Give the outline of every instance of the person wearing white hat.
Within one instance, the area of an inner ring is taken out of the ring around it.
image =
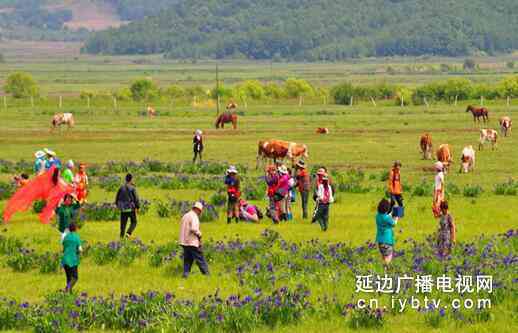
[[[333,189],[329,183],[329,179],[327,174],[322,174],[322,182],[318,186],[316,196],[317,194],[317,208],[314,219],[320,224],[322,231],[327,231],[328,227],[329,214],[329,210],[330,204],[334,203]]]
[[[44,148],[44,153],[45,153],[47,157],[46,162],[46,168],[47,170],[54,166],[58,169],[61,169],[62,164],[61,163],[60,159],[59,159],[54,151],[47,149],[49,148]]]
[[[440,207],[441,203],[445,200],[445,183],[444,166],[442,162],[439,161],[434,164],[435,170],[436,168],[437,173],[435,177],[434,188],[434,193],[432,210],[434,215],[436,218],[440,217],[441,212]]]
[[[204,257],[202,250],[202,242],[201,244],[202,234],[200,228],[200,224],[199,217],[202,213],[203,209],[203,204],[200,202],[196,202],[192,207],[192,209],[182,217],[181,222],[180,235],[179,242],[183,249],[183,256],[184,260],[183,269],[183,277],[187,278],[191,270],[193,262],[196,262],[202,274],[207,275],[209,274],[208,265]]]
[[[62,177],[64,181],[68,184],[72,184],[74,181],[74,170],[75,166],[73,161],[71,160],[69,160],[66,164],[66,166],[62,173]]]
[[[36,175],[38,175],[43,174],[46,170],[46,155],[44,151],[40,150],[39,150],[35,152],[34,157],[35,155],[34,167],[34,171]]]
[[[276,192],[277,200],[279,203],[280,210],[279,221],[288,221],[288,216],[290,212],[290,206],[289,208],[290,203],[289,192],[291,188],[290,181],[291,177],[287,168],[284,164],[278,167],[279,178]]]
[[[236,167],[232,165],[227,170],[225,178],[225,184],[227,187],[228,202],[227,203],[227,224],[231,223],[232,218],[234,218],[236,223],[239,223],[239,210],[240,188],[240,181]]]
[[[193,151],[194,155],[193,159],[193,163],[195,163],[199,155],[199,158],[200,162],[202,162],[202,153],[204,148],[203,141],[202,131],[198,129],[197,129],[194,134],[193,141]]]

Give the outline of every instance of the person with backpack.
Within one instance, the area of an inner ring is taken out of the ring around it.
[[[120,187],[118,191],[115,199],[115,203],[117,207],[120,211],[120,238],[122,239],[126,237],[130,238],[135,229],[137,225],[137,214],[140,207],[140,203],[138,195],[135,187],[133,183],[133,177],[129,172],[125,178],[125,184]],[[128,218],[131,222],[129,229],[127,231],[126,229]]]
[[[439,219],[438,242],[438,247],[439,255],[443,257],[448,256],[451,252],[452,248],[456,241],[456,226],[453,218],[449,212],[449,207],[447,201],[442,201],[440,205],[441,215]]]
[[[231,223],[232,218],[234,218],[236,223],[240,222],[239,221],[239,210],[240,188],[240,181],[237,170],[235,166],[230,166],[226,173],[225,180],[225,184],[227,187],[227,193],[228,197],[227,206],[227,224]]]

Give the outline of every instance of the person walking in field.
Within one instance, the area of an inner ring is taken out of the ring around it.
[[[195,163],[197,158],[199,157],[199,161],[202,162],[202,153],[204,148],[203,141],[202,131],[198,129],[195,132],[193,139],[193,152],[194,154],[193,159],[193,163]]]
[[[317,209],[315,215],[315,219],[320,225],[322,231],[327,231],[328,227],[330,205],[334,202],[333,190],[329,182],[328,174],[324,174],[319,185],[317,189]]]
[[[33,167],[35,175],[40,175],[44,173],[47,169],[46,168],[47,163],[46,160],[46,155],[44,151],[40,150],[36,152],[35,151],[34,157],[35,155],[34,167]]]
[[[75,166],[73,161],[72,160],[68,160],[65,166],[65,168],[62,173],[62,177],[64,181],[68,184],[73,184],[74,182],[74,170]]]
[[[77,225],[73,222],[69,227],[70,231],[65,237],[62,242],[63,246],[63,254],[62,258],[61,263],[64,269],[66,277],[66,285],[65,292],[71,293],[74,286],[78,280],[78,276],[79,256],[82,251],[81,242],[79,235],[77,233]]]
[[[79,170],[77,174],[75,175],[74,179],[74,183],[76,187],[76,192],[77,200],[82,204],[86,202],[87,201],[88,191],[88,184],[89,186],[88,176],[86,172],[86,166],[84,163],[80,163],[79,166]]]
[[[130,238],[132,235],[137,225],[137,214],[140,207],[140,203],[138,195],[135,187],[133,183],[133,176],[128,173],[125,178],[125,184],[120,187],[118,191],[115,199],[115,203],[117,207],[121,212],[120,217],[120,238],[122,239],[126,237]],[[129,229],[127,231],[126,229],[128,218],[131,222]]]
[[[296,165],[296,175],[297,187],[300,194],[302,210],[302,218],[307,220],[308,214],[308,200],[311,184],[310,176],[308,171],[303,160],[300,160]]]
[[[70,231],[70,227],[77,213],[80,208],[80,203],[70,194],[66,194],[63,199],[63,202],[56,208],[55,212],[57,217],[58,223],[58,230],[61,235],[61,241],[65,240],[64,239]]]
[[[432,208],[433,213],[435,218],[439,218],[441,214],[440,205],[445,199],[445,183],[444,166],[442,162],[439,161],[434,164],[437,173],[436,174],[434,184],[434,192]]]
[[[200,228],[199,216],[201,215],[203,208],[203,204],[197,201],[193,206],[191,210],[182,217],[181,222],[180,237],[179,241],[183,249],[183,277],[187,278],[190,273],[193,262],[196,262],[202,274],[207,275],[209,274],[208,265],[202,251],[202,242],[201,244],[202,235]]]
[[[267,194],[269,202],[268,205],[268,211],[267,215],[271,218],[274,223],[279,223],[279,216],[276,202],[275,195],[277,188],[279,177],[276,171],[275,165],[269,165],[266,169],[265,179],[267,186]]]
[[[315,205],[312,218],[312,223],[316,223],[316,213],[318,208],[317,193],[318,188],[321,183],[322,185],[322,179],[326,174],[327,176],[327,169],[323,167],[322,167],[317,170],[315,177],[315,180],[313,194],[313,200],[315,203]]]
[[[456,241],[456,226],[453,218],[449,212],[448,201],[442,201],[440,205],[441,214],[439,219],[438,242],[438,249],[439,255],[443,257],[448,256],[451,252],[452,248]]]
[[[276,191],[276,200],[279,205],[279,209],[280,213],[279,218],[280,221],[287,221],[288,219],[290,201],[289,192],[291,188],[290,181],[291,177],[287,168],[285,165],[281,165],[278,169],[279,179]]]
[[[400,170],[401,168],[401,161],[395,161],[391,170],[390,170],[388,182],[388,189],[390,196],[391,212],[396,203],[397,203],[399,207],[403,207],[402,187]]]
[[[230,166],[226,173],[225,184],[227,187],[228,202],[227,203],[227,224],[231,223],[232,218],[234,218],[236,223],[240,222],[239,221],[239,210],[240,188],[240,181],[237,170],[235,166]]]
[[[376,226],[377,228],[376,239],[382,259],[384,265],[387,266],[391,263],[393,256],[393,250],[395,242],[394,237],[393,227],[397,224],[398,217],[393,218],[390,214],[390,202],[386,199],[382,199],[378,205],[376,217]]]

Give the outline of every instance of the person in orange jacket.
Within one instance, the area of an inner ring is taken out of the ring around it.
[[[395,161],[391,170],[389,174],[388,184],[388,188],[390,196],[390,200],[391,210],[395,206],[396,202],[400,207],[404,207],[403,202],[402,191],[401,176],[400,172],[401,166],[401,161]]]

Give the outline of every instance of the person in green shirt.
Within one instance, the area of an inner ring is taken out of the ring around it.
[[[55,211],[58,218],[58,230],[61,234],[61,240],[63,241],[65,237],[69,232],[69,227],[76,215],[78,210],[80,209],[80,203],[76,200],[74,198],[71,194],[66,194],[61,205],[57,207]]]
[[[71,293],[74,286],[78,280],[79,255],[82,251],[81,242],[79,235],[77,233],[77,228],[76,224],[72,223],[69,227],[70,232],[65,236],[62,243],[63,245],[63,254],[62,258],[61,263],[64,269],[66,277],[66,285],[65,292]]]
[[[379,202],[376,217],[376,223],[377,229],[376,238],[383,262],[385,266],[389,265],[393,257],[393,249],[395,241],[393,229],[399,219],[397,217],[393,218],[390,214],[391,206],[390,202],[386,199],[383,199]]]
[[[73,161],[71,160],[69,160],[66,164],[66,168],[63,170],[62,175],[63,180],[68,184],[72,184],[74,180],[74,168],[75,166]]]

